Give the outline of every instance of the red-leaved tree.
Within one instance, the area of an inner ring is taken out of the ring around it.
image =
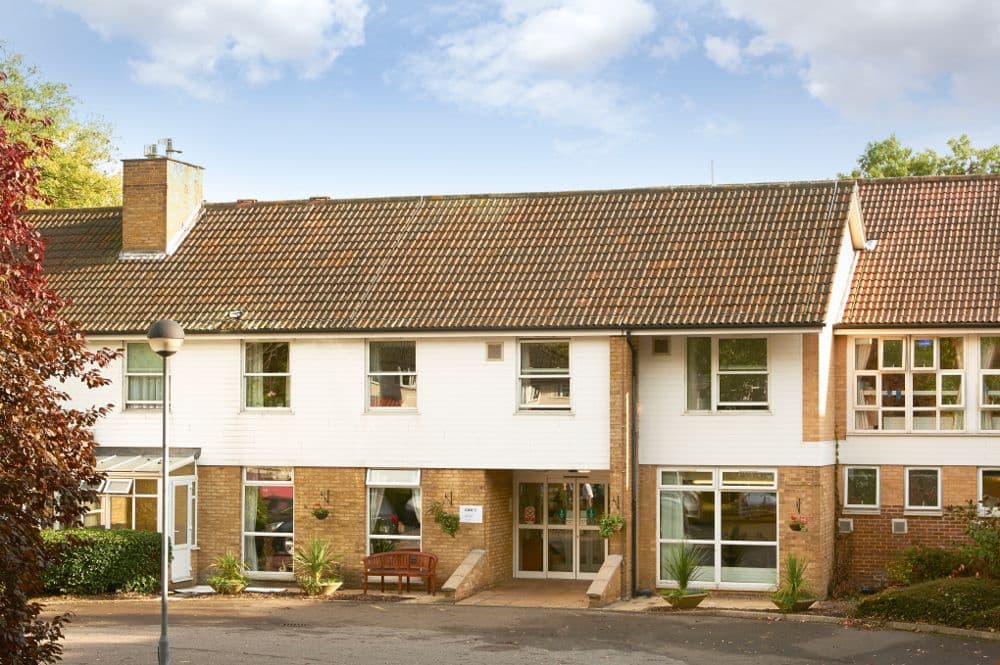
[[[71,409],[59,384],[68,380],[81,381],[92,388],[107,383],[99,372],[116,354],[106,350],[88,352],[80,326],[63,318],[60,312],[66,303],[48,287],[42,268],[44,245],[41,235],[23,216],[31,200],[39,199],[37,162],[50,146],[35,131],[47,123],[13,104],[3,92],[4,73],[0,71],[0,665],[29,665],[56,662],[62,653],[59,643],[66,616],[43,619],[41,605],[31,599],[41,588],[42,572],[53,553],[44,547],[40,531],[58,522],[64,525],[78,524],[85,509],[84,503],[96,497],[88,486],[98,481],[91,427],[107,408]],[[11,136],[11,127],[17,128],[17,140]]]

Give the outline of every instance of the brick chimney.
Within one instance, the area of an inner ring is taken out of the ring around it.
[[[203,202],[202,167],[190,164],[168,157],[153,156],[142,159],[123,159],[122,248],[120,258],[127,259],[161,258],[174,252],[197,219]]]

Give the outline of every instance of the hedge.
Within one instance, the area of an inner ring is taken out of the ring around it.
[[[901,588],[888,590],[862,600],[855,609],[855,617],[930,623],[966,628],[1000,630],[1000,581],[986,578],[965,577],[939,579]]]
[[[43,537],[48,547],[53,548],[57,563],[48,567],[43,578],[44,590],[49,593],[74,594],[85,595],[123,591],[147,593],[153,592],[159,587],[160,579],[161,534],[154,532],[125,530],[69,529],[43,532]]]

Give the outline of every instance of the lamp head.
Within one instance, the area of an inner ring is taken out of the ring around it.
[[[153,323],[148,330],[147,335],[149,345],[154,352],[165,358],[174,354],[181,348],[184,338],[184,330],[178,323],[169,319],[162,319]]]

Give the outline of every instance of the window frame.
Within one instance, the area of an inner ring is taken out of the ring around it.
[[[422,481],[422,474],[420,469],[404,469],[368,468],[366,472],[365,493],[365,533],[366,555],[372,554],[371,547],[371,540],[404,540],[417,542],[417,550],[421,550],[424,523]],[[420,519],[420,535],[410,536],[403,534],[371,534],[372,525],[371,504],[371,494],[370,490],[379,488],[388,489],[409,489],[415,492],[417,507],[416,512]],[[415,472],[415,481],[408,482],[398,481],[380,481],[373,478],[373,471],[400,471]]]
[[[568,338],[526,338],[517,340],[517,360],[516,403],[518,412],[566,413],[573,411],[574,404],[573,399],[572,372],[573,368],[572,357],[572,340]],[[550,372],[540,373],[524,373],[523,368],[523,357],[525,345],[536,344],[550,344],[552,343],[565,343],[567,347],[567,366],[564,373],[554,373]],[[565,379],[569,387],[568,404],[564,406],[560,405],[526,405],[523,400],[524,392],[523,381],[539,378],[552,379]]]
[[[126,498],[130,505],[130,525],[120,528],[135,530],[137,513],[136,506],[136,500],[142,498],[147,499],[151,498],[156,500],[156,532],[161,531],[163,527],[161,522],[162,514],[161,500],[162,488],[162,479],[158,477],[154,478],[142,476],[120,477],[115,476],[107,479],[103,484],[99,497],[103,520],[101,524],[102,528],[114,530],[111,519],[113,515],[112,504],[113,499],[117,497]],[[137,493],[138,480],[151,480],[156,482],[156,492],[152,494],[148,493]],[[128,482],[129,486],[128,490],[124,492],[107,492],[108,489],[113,482]]]
[[[978,380],[977,391],[978,395],[977,402],[979,410],[979,423],[980,431],[987,432],[1000,432],[1000,404],[985,404],[985,398],[986,391],[985,384],[986,377],[1000,377],[1000,369],[989,369],[984,367],[983,356],[983,343],[985,339],[996,339],[1000,345],[1000,334],[996,335],[986,334],[988,335],[978,335],[976,347],[978,358]],[[985,426],[987,413],[996,413],[992,420],[998,424],[990,429]]]
[[[159,410],[163,408],[163,400],[129,400],[129,384],[132,377],[155,377],[162,385],[163,379],[162,367],[154,372],[130,372],[128,364],[129,352],[129,346],[136,345],[145,345],[148,349],[148,342],[142,341],[123,341],[122,371],[124,377],[122,402],[126,411],[142,411]],[[161,394],[169,401],[169,395],[166,390],[170,383],[170,377],[168,373],[167,386],[161,386]]]
[[[970,407],[966,398],[969,377],[970,347],[968,336],[963,334],[912,334],[887,336],[869,335],[852,336],[847,347],[849,372],[848,397],[850,408],[848,431],[852,434],[924,434],[947,435],[970,432]],[[925,374],[935,376],[935,407],[915,406],[915,376]],[[885,375],[903,375],[903,406],[883,406],[883,379]],[[961,349],[962,369],[941,368],[941,339],[958,339]],[[858,369],[857,364],[858,341],[874,340],[878,357],[875,369]],[[924,339],[933,339],[934,346],[932,367],[915,367],[916,341]],[[898,341],[902,343],[902,365],[897,367],[885,365],[885,342]],[[959,376],[960,386],[957,392],[958,404],[943,404],[943,397],[951,392],[944,389],[945,378],[950,376]],[[864,376],[874,380],[874,404],[861,404],[859,382]],[[884,426],[886,413],[901,413],[903,418],[902,427],[889,429]],[[961,428],[941,428],[947,413],[961,413]],[[859,414],[875,414],[876,427],[871,429],[858,427]],[[920,416],[934,415],[935,428],[916,428],[915,423]]]
[[[662,546],[683,543],[713,547],[714,557],[710,566],[714,572],[711,580],[699,580],[691,582],[691,588],[717,589],[774,590],[778,585],[781,562],[781,529],[782,519],[780,506],[779,469],[772,467],[704,467],[665,466],[656,468],[656,588],[677,588],[676,580],[661,579]],[[726,540],[722,531],[722,494],[728,492],[762,492],[773,493],[775,497],[775,541]],[[713,492],[713,503],[715,507],[713,539],[662,538],[661,533],[661,496],[663,491],[672,492]],[[775,547],[775,579],[773,583],[751,582],[730,582],[722,581],[723,558],[722,551],[725,546]],[[711,485],[680,485],[662,484],[663,472],[691,472],[710,473],[712,478]],[[724,474],[735,472],[771,473],[773,480],[770,484],[724,484]]]
[[[292,410],[292,375],[291,371],[292,363],[293,344],[287,340],[275,340],[271,339],[259,340],[253,339],[249,340],[243,339],[241,343],[241,356],[240,365],[241,379],[240,384],[241,393],[240,402],[242,411],[249,412],[287,412]],[[246,372],[247,356],[247,347],[253,344],[286,344],[288,351],[288,367],[286,372]],[[286,377],[286,406],[248,406],[247,401],[247,377]]]
[[[772,371],[773,365],[771,335],[690,335],[684,337],[684,414],[770,413],[772,408]],[[689,361],[689,340],[709,338],[711,355],[709,376],[710,384],[709,389],[711,405],[709,409],[689,409],[688,393],[689,373],[688,365]],[[766,349],[765,370],[722,370],[719,361],[719,343],[723,340],[764,340]],[[721,379],[722,375],[765,375],[766,402],[722,402],[720,397],[721,387]]]
[[[418,345],[416,339],[365,339],[365,356],[364,403],[366,412],[376,412],[391,413],[395,412],[412,413],[417,411],[420,403],[419,392],[419,378]],[[383,344],[381,343],[393,344],[408,343],[413,344],[414,362],[415,371],[411,372],[393,371],[383,371],[375,372],[371,371],[371,348],[373,344]],[[398,376],[400,380],[400,387],[414,388],[415,394],[415,404],[411,406],[387,406],[383,405],[371,406],[371,385],[372,377],[380,377],[382,376]],[[404,377],[412,378],[412,384],[404,382]]]
[[[295,511],[297,499],[295,491],[295,466],[278,466],[259,465],[241,467],[240,508],[240,560],[246,565],[246,549],[247,537],[270,537],[274,538],[285,537],[291,539],[293,554],[295,549],[295,532],[296,528]],[[266,532],[248,531],[246,523],[246,487],[263,487],[264,486],[292,487],[292,532]],[[259,468],[277,468],[289,470],[289,480],[247,480],[247,470]],[[288,571],[266,571],[246,570],[246,576],[251,579],[266,579],[289,580],[294,579],[294,572],[291,567]]]
[[[977,511],[980,516],[987,517],[1000,517],[1000,505],[988,510],[983,504],[983,477],[985,472],[992,472],[1000,474],[1000,467],[980,467],[977,471],[977,495],[976,499],[977,505]]]
[[[879,466],[873,465],[846,465],[844,468],[844,493],[843,506],[845,510],[856,511],[876,511],[881,509],[881,471]],[[862,470],[875,470],[875,504],[855,504],[849,503],[850,491],[850,472],[857,469]]]
[[[943,509],[943,475],[941,467],[925,466],[909,466],[904,468],[904,513],[940,513]],[[937,474],[937,505],[933,506],[914,506],[910,505],[910,497],[909,492],[911,471],[935,471]]]

